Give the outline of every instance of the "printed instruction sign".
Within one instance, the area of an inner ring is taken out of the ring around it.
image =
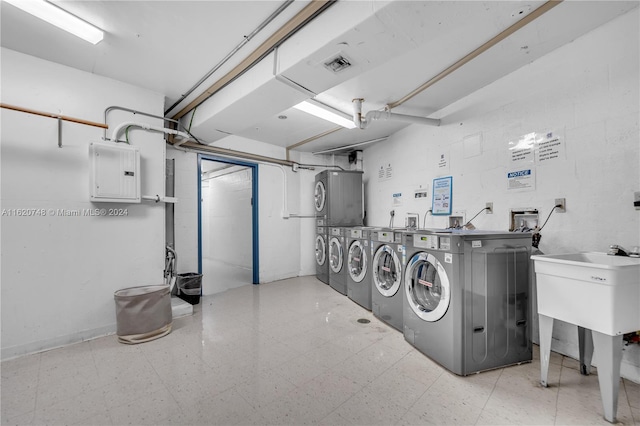
[[[529,164],[545,164],[552,161],[565,158],[565,144],[560,132],[549,131],[547,132],[534,132],[523,135],[516,140],[508,142],[509,161],[513,167],[519,167],[516,165],[521,165],[524,167]]]
[[[448,173],[449,169],[449,153],[447,152],[441,152],[439,156],[437,164],[437,167],[438,173]]]
[[[526,168],[528,169],[517,170],[511,171],[507,173],[507,190],[512,191],[522,191],[535,190],[535,168]]]
[[[382,181],[391,179],[393,176],[393,168],[391,164],[390,163],[386,163],[379,166],[377,174],[378,174],[378,181]]]
[[[537,139],[536,144],[536,162],[539,164],[543,164],[547,162],[565,158],[565,145],[563,140],[559,135],[552,132],[548,132]]]
[[[536,133],[530,133],[520,137],[517,141],[509,141],[508,145],[510,160],[512,164],[534,163],[534,152],[536,141]]]
[[[393,198],[393,205],[394,207],[398,207],[402,205],[403,203],[402,197],[402,193],[400,192],[396,193],[394,193],[392,194]]]
[[[432,215],[450,215],[452,210],[451,200],[452,196],[452,178],[450,175],[449,177],[437,178],[433,180]]]

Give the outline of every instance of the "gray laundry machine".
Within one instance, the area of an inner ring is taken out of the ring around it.
[[[403,237],[406,252],[403,288],[404,317],[404,338],[423,353],[452,372],[462,376],[485,370],[532,361],[532,347],[530,339],[531,313],[529,309],[529,259],[531,251],[531,234],[484,231],[436,231],[407,231]]]
[[[314,198],[315,214],[317,218],[324,219],[327,226],[359,226],[363,225],[363,200],[362,171],[348,171],[326,170],[317,174],[315,178]]]
[[[369,227],[355,227],[349,229],[349,233],[347,239],[347,252],[346,256],[347,262],[347,296],[356,303],[368,310],[372,310],[371,303],[371,299],[372,289],[370,268],[371,270],[370,241],[370,233],[379,228]]]
[[[396,329],[402,331],[403,327],[403,296],[401,291],[403,246],[402,241],[402,230],[395,230],[388,227],[371,231],[370,235],[371,273],[371,291],[372,311],[375,316]]]
[[[328,243],[328,233],[329,227],[323,226],[324,222],[322,219],[317,219],[316,222],[315,255],[316,261],[316,275],[317,279],[329,285],[329,266]]]
[[[329,248],[328,252],[329,258],[329,285],[334,289],[343,295],[347,295],[347,264],[346,259],[347,243],[346,239],[350,228],[344,227],[329,227]]]

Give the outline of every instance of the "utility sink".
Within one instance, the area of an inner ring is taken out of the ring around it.
[[[617,335],[640,330],[640,258],[607,255],[599,252],[586,252],[554,255],[535,255],[530,258],[534,259],[537,287],[538,307],[539,313],[609,335]]]
[[[581,374],[589,374],[594,348],[598,358],[598,376],[605,420],[615,423],[617,410],[622,354],[622,334],[640,330],[640,259],[611,255],[595,252],[552,255],[535,255],[531,257],[535,266],[540,335],[541,384],[546,387],[550,357],[553,323],[555,318],[578,326],[580,367]]]

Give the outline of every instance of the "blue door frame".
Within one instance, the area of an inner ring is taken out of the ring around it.
[[[258,164],[204,154],[198,154],[197,166],[198,180],[198,272],[202,275],[202,178],[202,171],[201,164],[203,160],[207,160],[242,166],[251,168],[252,176],[252,239],[253,275],[252,279],[254,284],[259,284],[259,250],[258,193]]]

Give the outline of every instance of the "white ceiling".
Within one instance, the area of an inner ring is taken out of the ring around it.
[[[255,66],[199,106],[194,115],[191,132],[205,142],[215,144],[232,134],[286,147],[294,145],[338,127],[290,107],[311,96],[350,115],[354,98],[364,98],[363,113],[397,101],[543,4],[543,1],[343,1],[334,3]],[[7,48],[142,87],[164,94],[167,108],[176,102],[286,1],[101,1],[54,1],[60,6],[106,31],[105,39],[95,47],[2,2],[1,7],[1,45]],[[588,1],[566,0],[395,109],[391,112],[439,118],[445,126],[448,118],[438,113],[448,105],[637,6],[639,1]],[[189,102],[238,64],[310,2],[295,0],[240,49],[185,100],[166,115],[171,118]],[[408,125],[400,122],[374,122],[366,129],[341,130],[296,147],[302,151],[315,152],[386,137]],[[340,52],[352,62],[351,68],[334,75],[323,66],[324,60]],[[309,91],[283,84],[283,78],[293,81]],[[181,118],[186,122],[191,121],[191,113]]]

